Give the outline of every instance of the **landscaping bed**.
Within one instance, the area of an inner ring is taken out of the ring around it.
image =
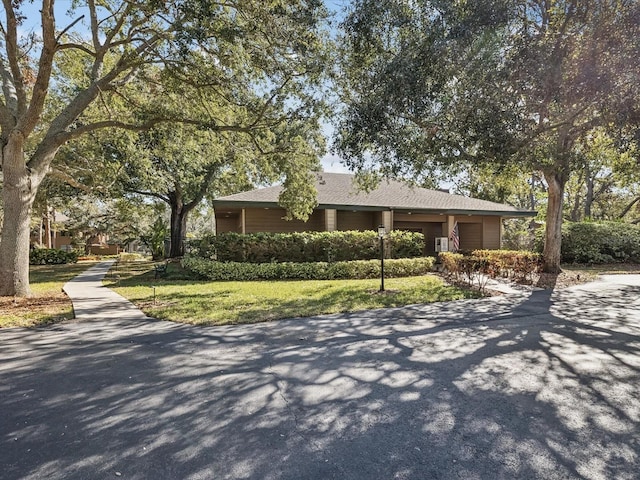
[[[64,284],[91,266],[91,263],[74,263],[70,264],[30,266],[30,278],[32,297],[26,298],[0,297],[0,328],[13,327],[34,327],[53,323],[73,318],[73,310],[71,300],[61,291]]]

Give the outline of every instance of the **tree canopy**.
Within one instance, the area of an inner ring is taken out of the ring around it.
[[[341,78],[345,106],[336,145],[353,169],[377,169],[386,174],[422,176],[440,170],[457,173],[470,164],[520,164],[529,169],[541,171],[548,187],[547,220],[544,255],[546,271],[559,271],[564,188],[578,161],[575,145],[596,128],[615,130],[622,127],[636,129],[639,123],[640,75],[640,3],[634,0],[602,1],[483,0],[478,2],[367,0],[357,0],[343,23]]]
[[[268,131],[288,128],[308,118],[313,131],[322,112],[318,92],[327,60],[326,37],[322,28],[326,12],[320,0],[265,1],[255,0],[212,2],[201,0],[181,0],[162,2],[143,0],[73,1],[67,17],[57,24],[53,0],[41,0],[37,19],[26,1],[4,0],[0,34],[0,77],[2,84],[0,106],[3,188],[3,229],[0,244],[0,295],[29,295],[28,274],[29,216],[36,193],[61,147],[96,131],[118,129],[139,132],[164,123],[179,122],[217,133],[241,134],[255,142],[256,151],[262,146],[258,139]],[[293,169],[280,171],[287,187],[304,184],[289,177],[310,181],[309,174]],[[299,134],[297,142],[314,142],[313,138]],[[33,33],[21,27],[27,23],[37,25]]]

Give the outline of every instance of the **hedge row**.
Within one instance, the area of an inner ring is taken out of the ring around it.
[[[445,272],[457,281],[465,281],[472,285],[476,282],[482,291],[488,279],[499,277],[525,279],[531,279],[532,275],[540,270],[541,258],[539,254],[527,251],[487,250],[475,250],[469,255],[447,252],[439,253],[439,258]]]
[[[258,264],[235,262],[219,262],[191,256],[185,256],[182,261],[183,267],[203,278],[216,281],[278,280],[295,279],[313,280],[358,279],[375,278],[380,277],[380,262],[375,260],[364,260],[331,262],[301,262],[263,263]],[[431,257],[409,259],[393,259],[385,260],[385,278],[425,275],[432,270],[435,259]]]
[[[569,263],[587,263],[596,264],[600,263],[631,262],[640,263],[640,226],[636,225],[614,222],[582,222],[578,223],[567,223],[563,224],[562,245],[562,261]]]
[[[41,248],[36,248],[31,250],[29,256],[29,261],[31,265],[59,264],[76,263],[78,260],[78,252],[72,251],[67,252],[62,250]]]
[[[375,231],[336,231],[332,232],[268,233],[242,234],[228,233],[207,236],[200,240],[190,242],[188,248],[190,255],[223,262],[269,263],[274,262],[328,262],[375,259],[379,257],[379,237]],[[422,256],[424,248],[424,236],[420,233],[393,230],[386,238],[387,256],[391,258],[410,258]]]

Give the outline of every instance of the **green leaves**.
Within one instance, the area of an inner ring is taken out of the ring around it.
[[[246,234],[228,233],[206,236],[199,241],[191,243],[191,255],[208,259],[226,261],[255,263],[284,262],[326,262],[375,259],[380,255],[378,233],[373,231],[335,231],[330,232],[268,233]],[[387,243],[392,258],[407,258],[422,256],[424,249],[424,237],[422,233],[407,232],[394,230],[389,233]]]
[[[183,259],[182,264],[184,268],[205,279],[217,281],[283,280],[288,279],[315,280],[352,279],[378,278],[380,274],[380,262],[376,260],[365,260],[343,261],[330,263],[324,262],[313,262],[296,263],[292,262],[274,263],[260,263],[220,262],[188,256]],[[427,275],[431,272],[435,258],[429,257],[406,259],[390,259],[385,262],[385,276],[389,278]]]

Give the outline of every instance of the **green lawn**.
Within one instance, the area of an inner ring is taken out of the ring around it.
[[[0,328],[7,327],[30,327],[52,323],[66,319],[73,319],[73,311],[71,302],[62,291],[63,285],[80,273],[91,267],[92,263],[79,263],[63,265],[42,265],[30,267],[30,283],[33,296],[26,299],[15,299],[11,297],[0,297]]]
[[[387,291],[383,294],[378,293],[380,280],[283,281],[218,282],[186,280],[185,274],[177,264],[170,264],[166,278],[154,280],[152,264],[138,262],[128,265],[120,265],[117,272],[112,271],[104,283],[129,299],[150,316],[163,319],[201,325],[217,325],[260,322],[276,319],[369,309],[439,301],[446,301],[478,297],[477,293],[446,285],[438,277],[432,276],[386,279],[385,286]],[[156,304],[153,300],[154,285],[156,294]]]

